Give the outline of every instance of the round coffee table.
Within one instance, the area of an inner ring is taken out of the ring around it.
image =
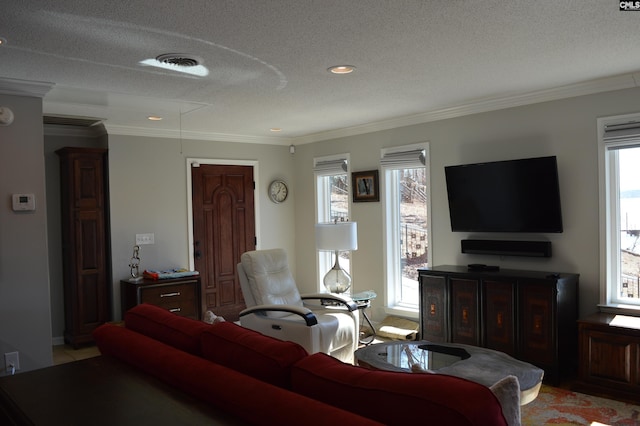
[[[533,365],[516,359],[504,353],[484,348],[467,345],[448,343],[435,343],[427,341],[414,341],[408,342],[395,341],[370,345],[359,349],[354,353],[357,364],[368,368],[391,371],[411,372],[420,371],[450,375],[467,379],[489,387],[510,374],[518,378],[521,392],[520,397],[520,404],[524,405],[534,400],[538,394],[545,371]]]

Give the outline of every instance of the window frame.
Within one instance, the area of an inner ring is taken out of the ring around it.
[[[624,313],[635,315],[640,314],[640,298],[634,303],[626,299],[619,298],[618,294],[620,274],[621,230],[619,202],[620,198],[619,185],[618,153],[625,148],[640,147],[640,137],[617,141],[605,141],[605,131],[607,126],[632,122],[640,122],[640,113],[597,119],[597,126],[598,131],[599,195],[600,227],[600,239],[603,243],[600,247],[600,310],[605,312]]]
[[[347,168],[347,170],[339,174],[345,174],[347,178],[348,189],[347,200],[348,216],[351,220],[352,202],[351,198],[352,192],[350,181],[350,155],[346,153],[327,156],[313,158],[314,172],[315,202],[315,223],[328,222],[330,218],[331,186],[328,177],[338,175],[333,174],[328,171],[320,171],[316,170],[318,163],[345,160]],[[318,292],[326,292],[323,282],[324,275],[332,268],[335,261],[332,252],[316,250],[316,273],[317,281],[316,283]],[[349,272],[353,279],[352,268],[350,268]],[[350,293],[352,289],[347,292]]]
[[[400,252],[400,208],[398,188],[399,184],[399,170],[415,168],[410,165],[406,167],[384,166],[381,161],[381,181],[383,209],[383,230],[384,280],[384,308],[387,314],[392,314],[415,318],[419,316],[419,300],[414,304],[410,304],[401,299],[402,289],[402,272],[400,268],[401,262],[400,258],[396,258]],[[426,191],[427,199],[426,203],[427,227],[427,264],[432,266],[432,258],[431,191],[429,142],[422,143],[382,149],[381,154],[381,159],[390,154],[396,154],[418,150],[423,150],[425,157]]]

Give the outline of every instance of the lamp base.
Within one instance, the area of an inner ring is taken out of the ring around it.
[[[323,280],[324,285],[327,290],[331,293],[343,293],[349,290],[351,286],[352,281],[350,275],[343,269],[341,267],[339,263],[339,253],[336,249],[335,254],[336,259],[334,266],[328,271]]]

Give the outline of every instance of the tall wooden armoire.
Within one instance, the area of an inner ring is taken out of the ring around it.
[[[75,347],[81,344],[92,342],[91,332],[100,325],[110,320],[111,312],[110,288],[111,284],[110,272],[111,266],[110,256],[108,208],[107,150],[94,148],[63,148],[55,152],[60,156],[61,182],[62,238],[65,317],[65,342]]]

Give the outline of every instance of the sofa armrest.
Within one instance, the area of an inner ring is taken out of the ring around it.
[[[313,293],[311,294],[307,294],[301,295],[301,300],[319,300],[323,303],[334,304],[344,306],[351,312],[357,310],[357,305],[350,297],[329,293]]]
[[[286,312],[297,315],[303,318],[307,326],[312,326],[318,324],[316,316],[310,309],[292,305],[284,305],[270,304],[268,305],[259,305],[248,308],[240,312],[239,316],[241,317],[250,314],[255,314],[266,313],[275,311],[282,312]]]

